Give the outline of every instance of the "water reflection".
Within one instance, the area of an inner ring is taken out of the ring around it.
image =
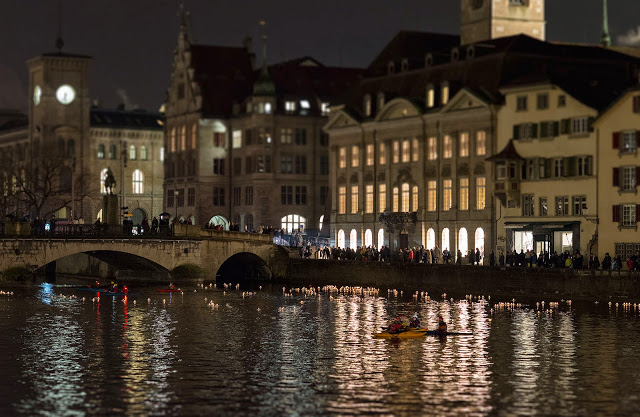
[[[632,415],[640,413],[639,385],[640,355],[636,347],[640,340],[638,312],[592,307],[579,310],[566,307],[543,312],[529,307],[500,310],[484,300],[439,300],[351,293],[335,294],[263,292],[246,295],[239,291],[203,290],[176,295],[162,295],[142,289],[139,296],[86,298],[72,289],[43,286],[13,298],[0,298],[0,349],[7,353],[0,363],[5,372],[0,391],[0,414],[7,415],[266,415],[521,415]],[[428,337],[405,340],[380,340],[372,337],[392,316],[419,314],[423,327],[436,328],[438,315],[443,315],[451,331],[472,332],[469,336]]]

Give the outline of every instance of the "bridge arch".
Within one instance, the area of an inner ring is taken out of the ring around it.
[[[260,257],[256,254],[248,252],[241,252],[233,255],[223,262],[216,274],[216,282],[223,283],[236,283],[250,281],[270,281],[273,275],[267,263]]]

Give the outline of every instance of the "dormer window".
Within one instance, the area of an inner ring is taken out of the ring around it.
[[[322,115],[328,115],[330,112],[330,105],[328,102],[325,102],[321,103],[321,109]]]
[[[432,66],[434,62],[433,56],[431,53],[427,53],[425,57],[425,67],[427,67]]]
[[[404,58],[401,63],[401,71],[404,72],[408,71],[409,69],[409,63],[407,58]]]
[[[364,113],[366,117],[370,117],[371,115],[371,98],[369,94],[365,95],[363,103],[363,107]]]
[[[272,107],[271,103],[265,103],[264,106],[264,110],[266,114],[271,114],[272,112]]]
[[[428,84],[426,88],[426,100],[427,108],[433,108],[435,105],[435,92],[434,85],[432,84]]]
[[[307,100],[301,100],[300,103],[301,108],[306,110],[310,109],[310,102]]]
[[[445,80],[441,85],[441,103],[442,105],[446,105],[448,103],[449,99],[449,83]]]
[[[382,92],[378,94],[377,99],[377,108],[379,112],[385,104],[385,99],[384,92],[383,94]]]
[[[394,74],[395,72],[395,63],[392,61],[391,60],[388,64],[388,74]]]
[[[285,101],[285,111],[288,112],[295,112],[296,110],[296,102],[294,101]]]

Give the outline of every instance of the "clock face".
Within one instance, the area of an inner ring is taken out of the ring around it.
[[[56,92],[56,97],[58,101],[62,104],[67,105],[73,102],[75,98],[76,93],[73,87],[67,84],[66,84],[59,87]]]
[[[42,92],[42,91],[41,87],[38,85],[36,85],[33,92],[33,99],[34,105],[38,106],[41,100]]]

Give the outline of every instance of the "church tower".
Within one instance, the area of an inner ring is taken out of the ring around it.
[[[524,34],[540,40],[544,41],[546,36],[545,31],[545,0],[461,0],[461,45],[474,43],[496,38]]]
[[[78,180],[88,168],[90,149],[90,119],[89,68],[92,57],[65,53],[61,49],[62,45],[59,39],[57,52],[48,53],[29,59],[27,63],[29,74],[29,128],[30,160],[40,167],[39,177],[45,175],[45,167],[59,179],[60,190],[68,194],[67,201],[72,201],[66,212],[58,215],[71,215],[70,211],[78,208],[77,214],[81,214],[80,206],[76,203],[82,190],[77,189]]]

